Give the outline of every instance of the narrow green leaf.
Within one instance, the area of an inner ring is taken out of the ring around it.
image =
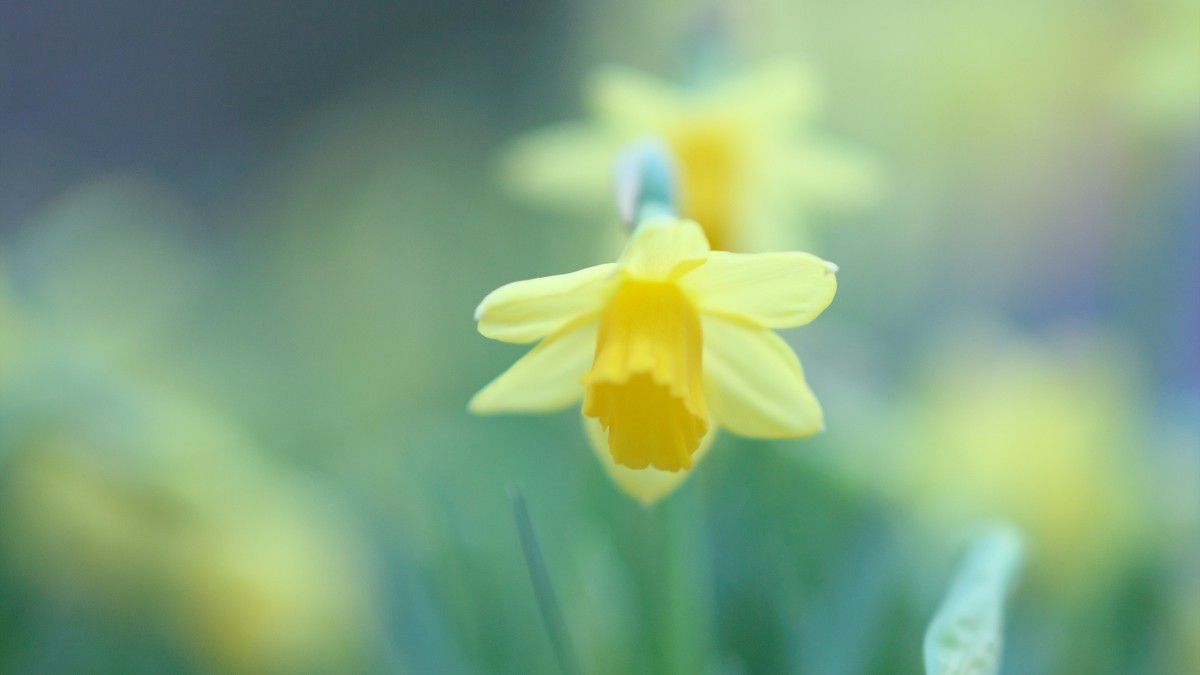
[[[949,592],[927,630],[924,642],[926,675],[994,675],[999,672],[1003,637],[1004,607],[1023,562],[1025,546],[1022,535],[1012,524],[1002,523],[990,528],[973,541],[963,558]]]
[[[518,531],[538,605],[551,643],[565,675],[576,675],[579,671],[563,616],[537,536],[522,493],[518,487],[514,485],[509,488],[509,493],[517,523]]]

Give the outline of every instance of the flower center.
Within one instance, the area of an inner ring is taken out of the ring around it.
[[[692,456],[709,427],[702,380],[702,338],[699,317],[693,306],[674,283],[626,280],[606,308],[601,320],[593,366],[582,381],[586,388],[583,411],[586,416],[596,418],[607,433],[609,448],[616,463],[636,470],[650,466],[670,472],[692,467]]]
[[[682,214],[697,222],[703,227],[713,250],[727,250],[735,236],[732,231],[734,216],[734,195],[738,160],[735,141],[727,131],[714,124],[705,124],[688,128],[673,135],[670,143],[678,158],[681,167],[682,203]]]

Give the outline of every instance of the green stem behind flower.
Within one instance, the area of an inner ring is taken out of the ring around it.
[[[712,649],[711,630],[711,590],[707,584],[710,577],[704,563],[708,558],[703,536],[701,504],[694,490],[685,488],[647,513],[645,545],[647,549],[645,558],[652,567],[646,571],[651,582],[647,599],[653,609],[648,615],[652,623],[653,651],[656,661],[654,672],[670,675],[689,675],[708,671]]]

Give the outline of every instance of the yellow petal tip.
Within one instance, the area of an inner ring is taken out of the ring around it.
[[[481,405],[479,402],[479,394],[477,394],[471,398],[466,407],[467,411],[472,414],[479,415],[487,414],[486,407]]]

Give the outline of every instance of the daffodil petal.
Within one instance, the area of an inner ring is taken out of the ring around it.
[[[807,385],[799,360],[785,341],[769,329],[749,326],[710,315],[703,316],[705,391],[711,414],[718,424],[740,435],[761,438],[781,438],[810,436],[824,429],[822,408]]]
[[[571,326],[545,339],[474,396],[468,406],[470,411],[479,414],[514,412],[549,412],[571,405],[582,397],[584,388],[580,380],[591,366],[598,328],[598,321],[591,320]]]
[[[615,131],[630,134],[642,134],[657,131],[675,115],[681,100],[676,87],[637,70],[619,66],[607,66],[597,71],[588,84],[586,92],[587,104],[593,114],[604,124]]]
[[[583,316],[600,312],[607,297],[615,287],[616,280],[611,278],[615,267],[611,262],[571,273],[516,282],[502,286],[485,297],[474,313],[479,332],[487,337],[508,342],[525,343],[537,341]]]
[[[601,130],[590,124],[576,122],[562,124],[528,133],[520,137],[507,147],[501,158],[499,169],[501,183],[510,194],[557,208],[578,209],[608,203],[611,191],[608,179],[616,153],[616,142]]]
[[[819,83],[811,68],[798,61],[785,59],[766,64],[727,84],[716,91],[723,100],[736,101],[749,119],[759,124],[773,124],[777,126],[791,126],[811,118],[821,105]]]
[[[871,203],[878,197],[880,181],[880,169],[869,156],[851,147],[831,141],[811,138],[803,138],[779,147],[774,155],[763,158],[764,165],[769,165],[780,198],[787,198],[793,203],[802,202],[825,209],[843,209]]]
[[[617,264],[625,274],[633,278],[646,281],[664,281],[678,276],[703,263],[709,254],[709,246],[702,229],[695,222],[671,217],[660,217],[643,221],[634,232]]]
[[[831,303],[836,291],[836,266],[815,256],[802,252],[755,254],[740,254],[716,251],[711,253],[704,264],[686,274],[679,282],[691,298],[699,311],[771,327],[789,327],[803,325],[813,320]]]
[[[590,445],[612,480],[623,492],[647,506],[654,504],[670,494],[688,478],[707,453],[716,435],[716,426],[710,423],[708,432],[701,440],[699,446],[692,456],[693,466],[692,470],[664,471],[653,468],[639,469],[635,470],[615,463],[610,452],[607,436],[596,419],[584,417],[583,422]]]

